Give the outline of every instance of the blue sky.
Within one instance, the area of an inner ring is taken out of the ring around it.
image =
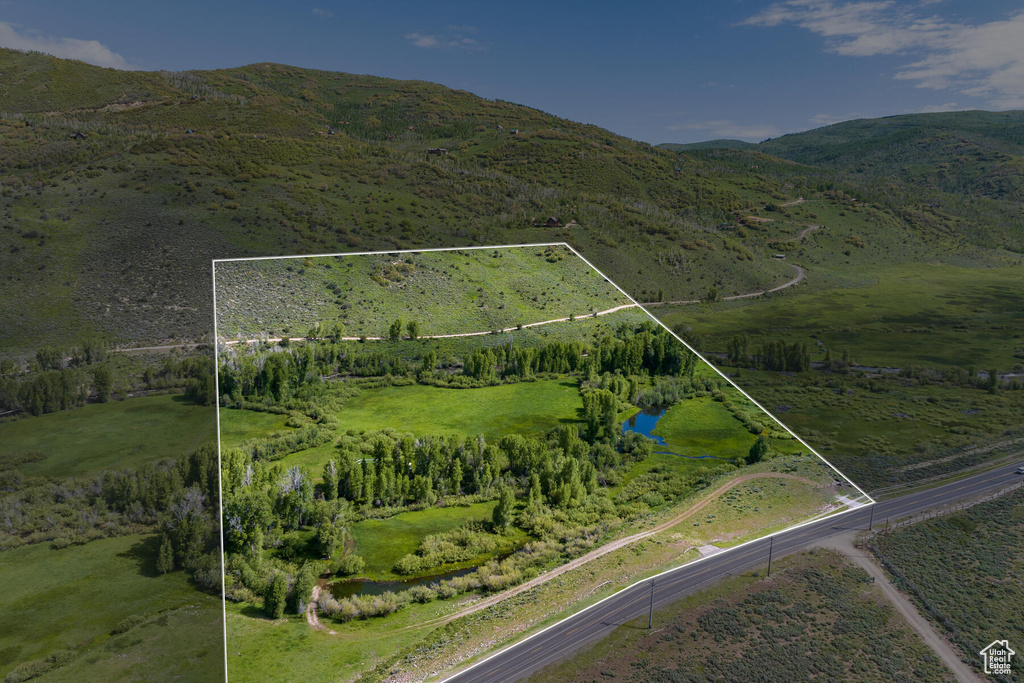
[[[441,2],[251,2],[0,0],[0,46],[36,50],[119,68],[186,70],[221,68],[266,61],[347,72],[432,81],[480,95],[520,103],[647,142],[688,142],[724,137],[755,141],[847,119],[927,111],[1024,108],[1024,9],[1019,0],[986,0],[982,3],[953,0],[785,0],[778,2],[747,0],[652,2],[628,6],[622,2]]]

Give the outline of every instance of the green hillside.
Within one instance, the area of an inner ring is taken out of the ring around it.
[[[638,295],[656,281],[666,297],[689,298],[712,287],[731,294],[783,282],[790,271],[718,229],[746,201],[707,178],[705,165],[587,126],[502,101],[490,101],[434,84],[323,72],[269,64],[195,73],[120,72],[47,57],[0,50],[0,76],[8,86],[0,96],[0,159],[4,221],[0,233],[0,267],[13,294],[0,303],[0,316],[14,322],[0,331],[0,347],[25,348],[38,339],[74,339],[93,330],[121,341],[151,341],[204,335],[210,328],[209,259],[219,257],[566,240],[578,247]],[[558,219],[557,227],[544,227],[549,216]],[[445,148],[449,154],[429,154],[430,148]]]
[[[0,348],[28,351],[40,340],[73,341],[95,332],[119,342],[140,343],[199,337],[211,330],[209,259],[256,255],[567,241],[635,296],[645,300],[702,298],[713,288],[721,297],[766,289],[788,281],[794,270],[773,257],[778,237],[744,231],[741,219],[765,205],[817,192],[827,204],[837,201],[825,191],[858,189],[827,168],[794,165],[759,155],[752,164],[745,151],[712,149],[680,155],[518,105],[418,81],[399,81],[265,64],[205,72],[121,72],[41,55],[0,50],[0,77],[9,85],[0,96],[0,174],[3,220],[0,230],[0,265],[11,295],[0,301],[0,316],[13,322],[0,330]],[[919,236],[913,215],[880,203],[883,222]],[[945,213],[934,218],[949,245],[925,235],[926,249],[941,251],[958,242]]]
[[[708,162],[718,158],[750,160],[735,149],[772,156],[818,168],[822,182],[843,184],[856,190],[859,199],[885,207],[911,224],[944,223],[962,237],[988,247],[1005,248],[1019,253],[1024,251],[1024,216],[1019,209],[1024,197],[1024,111],[991,112],[967,111],[904,115],[848,121],[800,133],[791,134],[752,145],[736,141],[716,141],[686,145],[664,144],[659,147],[698,156]]]

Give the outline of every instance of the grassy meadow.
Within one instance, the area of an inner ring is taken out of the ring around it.
[[[848,348],[855,362],[863,365],[889,367],[944,366],[1010,369],[1024,361],[1024,340],[1021,336],[1024,320],[1019,293],[1024,287],[1024,275],[1019,267],[973,268],[921,264],[910,266],[906,265],[867,269],[870,281],[858,286],[794,292],[762,301],[728,302],[709,308],[655,308],[651,310],[670,327],[684,323],[706,336],[708,350],[721,351],[733,334],[748,334],[754,348],[767,339],[805,342],[812,346],[817,361],[823,358],[826,347],[836,354]]]
[[[394,319],[416,320],[420,334],[431,335],[484,331],[608,309],[628,302],[627,298],[566,247],[554,246],[338,257],[324,257],[217,263],[218,326],[221,336],[251,338],[262,334],[304,336],[314,323],[323,322],[328,328],[337,322],[347,336],[385,336]]]
[[[926,383],[892,374],[852,373],[847,375],[815,371],[794,373],[741,370],[735,380],[790,428],[866,491],[950,473],[1019,448],[1024,410],[1024,395],[1019,391],[1001,391],[995,394],[972,387],[959,387],[941,383]]]
[[[394,566],[404,555],[415,552],[421,540],[428,535],[449,531],[470,522],[490,522],[496,500],[468,505],[437,507],[403,513],[384,519],[367,519],[356,522],[350,529],[354,543],[353,552],[361,556],[366,562],[366,568],[359,576],[376,580],[394,580],[402,578],[393,573]],[[480,563],[480,557],[467,565],[474,566]]]
[[[389,427],[420,434],[435,433],[457,433],[468,437],[482,434],[491,442],[505,434],[512,433],[542,435],[560,424],[573,423],[578,420],[582,405],[577,382],[573,379],[530,382],[468,389],[452,389],[418,385],[365,390],[348,402],[339,414],[342,429],[368,430]]]
[[[215,414],[211,408],[195,405],[180,395],[166,394],[98,404],[88,404],[80,408],[0,423],[0,456],[31,450],[43,451],[45,459],[20,465],[17,469],[25,475],[64,477],[92,475],[107,469],[139,465],[166,457],[177,457],[216,437]]]
[[[183,571],[162,575],[155,570],[160,536],[130,535],[92,541],[84,545],[55,550],[47,544],[32,544],[0,553],[0,573],[4,578],[4,590],[0,598],[0,610],[15,628],[5,628],[0,639],[0,673],[8,674],[17,664],[41,659],[54,652],[73,649],[81,659],[70,671],[79,671],[93,677],[95,672],[85,663],[104,658],[95,647],[110,647],[111,633],[123,620],[134,617],[144,620],[188,606],[207,605],[210,599],[192,587]],[[204,630],[209,639],[199,650],[189,651],[176,645],[174,639],[151,643],[146,646],[166,660],[175,652],[192,660],[189,675],[215,680],[222,665],[220,632],[204,621],[220,622],[219,610],[207,607],[187,618],[174,617],[179,621]],[[132,680],[131,672],[115,668],[107,670],[118,675],[108,680]],[[70,680],[74,676],[63,671],[56,679]],[[125,639],[121,637],[121,648],[125,648]]]

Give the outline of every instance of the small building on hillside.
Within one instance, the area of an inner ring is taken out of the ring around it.
[[[561,227],[561,222],[557,218],[553,217],[548,217],[545,223],[545,227]]]
[[[70,135],[71,139],[81,140],[79,139],[86,139],[87,135],[79,131],[75,131],[71,136]]]
[[[444,155],[448,155],[449,153],[448,149],[444,148],[428,148],[427,152],[429,154]]]

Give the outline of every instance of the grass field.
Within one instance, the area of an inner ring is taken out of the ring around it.
[[[683,401],[671,407],[659,421],[652,433],[665,439],[667,446],[655,450],[667,450],[686,456],[709,455],[729,459],[745,456],[756,439],[722,404],[709,397],[699,397]]]
[[[870,282],[860,287],[789,293],[769,300],[724,303],[711,307],[656,308],[651,310],[670,327],[683,323],[708,337],[708,350],[723,351],[733,334],[748,334],[751,341],[751,353],[767,338],[807,343],[819,361],[827,347],[835,354],[849,348],[855,363],[896,367],[922,366],[995,367],[1006,370],[1023,361],[1012,354],[1024,347],[1020,334],[1024,319],[1019,302],[1024,286],[1024,272],[1019,268],[961,268],[947,265],[903,264],[898,267],[867,268],[866,274]],[[823,347],[816,346],[815,337],[821,340]]]
[[[377,619],[350,621],[346,623],[329,623],[336,635],[310,629],[303,616],[289,616],[277,621],[264,618],[261,608],[255,605],[227,603],[228,658],[229,681],[260,681],[287,683],[293,681],[353,681],[380,657],[415,644],[431,627],[422,626],[423,622],[438,616],[451,609],[452,600],[411,605],[387,617],[383,624]]]
[[[200,680],[215,682],[224,680],[223,630],[222,602],[219,596],[210,596],[194,593],[192,603],[183,607],[169,609],[124,633],[112,636],[69,664],[33,680],[43,683],[77,683],[88,680],[115,682]]]
[[[217,438],[214,409],[191,404],[180,395],[159,395],[98,404],[89,404],[76,409],[0,423],[0,454],[35,449],[46,453],[46,459],[21,465],[18,469],[25,474],[65,477],[89,475],[105,469],[138,465],[165,457],[179,457],[206,441]]]
[[[423,510],[402,513],[386,519],[373,519],[363,520],[351,525],[350,530],[355,542],[354,552],[366,560],[366,569],[359,575],[367,578],[389,580],[402,578],[392,572],[395,563],[407,554],[414,553],[425,536],[450,530],[472,521],[490,521],[497,500],[465,506],[432,507]],[[472,561],[471,566],[479,563]]]
[[[132,535],[99,540],[54,551],[47,543],[25,546],[0,553],[0,573],[3,577],[4,590],[0,594],[0,610],[10,628],[4,628],[0,637],[0,673],[7,674],[16,663],[39,659],[56,650],[72,649],[90,656],[93,647],[108,643],[110,631],[122,620],[132,615],[149,615],[203,602],[206,598],[190,585],[183,571],[160,576],[155,567],[160,537]],[[208,661],[213,681],[223,660],[219,655],[219,631],[205,625],[210,640],[197,655],[194,651],[189,655],[199,661]],[[168,660],[179,647],[165,632],[164,646],[151,642],[155,634],[150,635],[149,652],[156,653],[165,647],[160,656]],[[201,669],[192,671],[201,676]]]
[[[533,683],[579,683],[610,680],[631,682],[731,680],[787,681],[806,680],[812,675],[826,679],[878,683],[895,680],[948,681],[955,680],[929,649],[880,597],[878,589],[865,583],[867,575],[832,552],[813,551],[776,560],[771,578],[762,578],[759,571],[731,578],[654,613],[654,630],[647,630],[647,616],[622,625],[605,638],[561,662],[548,666],[527,679]]]
[[[790,374],[742,371],[736,381],[810,444],[862,487],[869,489],[938,474],[982,461],[991,446],[1008,439],[1016,439],[1024,425],[1024,391],[1003,391],[994,395],[982,390],[916,382],[894,376],[864,377],[813,372]]]
[[[492,442],[506,434],[541,435],[562,423],[577,422],[582,405],[577,382],[573,380],[545,380],[471,389],[451,389],[420,385],[414,385],[365,390],[348,401],[339,414],[342,429],[370,430],[388,427],[419,434],[458,433],[467,436],[482,434]]]
[[[248,439],[265,437],[287,428],[285,424],[289,416],[276,413],[220,408],[220,433],[221,447],[225,449],[237,446]]]
[[[217,264],[218,326],[221,335],[251,338],[261,333],[276,335],[288,331],[302,335],[317,321],[339,321],[348,336],[386,336],[388,327],[396,318],[417,320],[420,334],[430,335],[483,331],[603,310],[629,302],[627,298],[566,247],[511,247],[496,249],[297,259],[275,259],[221,263]]]

